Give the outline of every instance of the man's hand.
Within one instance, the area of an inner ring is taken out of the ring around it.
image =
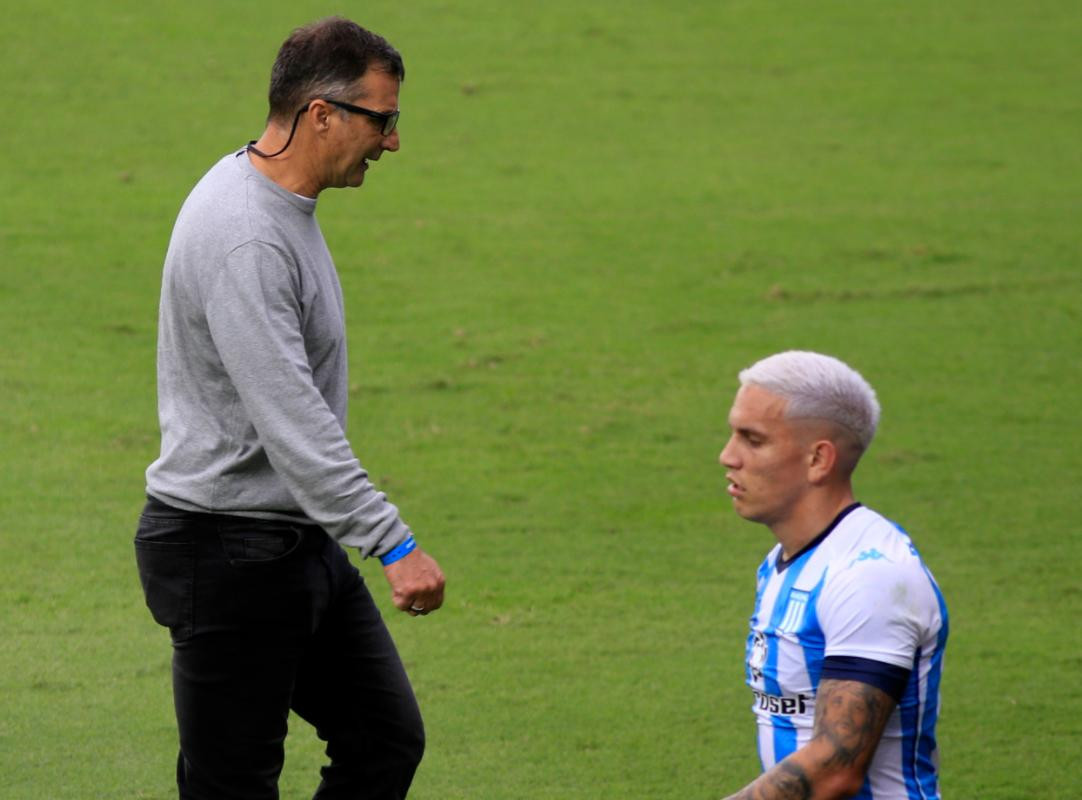
[[[397,608],[408,613],[412,616],[425,615],[441,607],[443,602],[445,578],[437,562],[418,547],[404,557],[384,567],[384,573],[392,589],[392,601]]]

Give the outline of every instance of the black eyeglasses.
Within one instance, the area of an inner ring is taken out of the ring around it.
[[[389,136],[396,128],[401,111],[397,109],[391,112],[379,112],[329,98],[319,98],[329,103],[348,112],[363,115],[378,120],[382,122],[381,132],[383,136]]]
[[[388,136],[395,131],[400,114],[398,109],[392,112],[379,112],[329,98],[318,98],[350,113],[360,114],[378,120],[382,123],[381,132],[383,136]],[[264,158],[273,158],[279,155],[288,148],[294,137],[300,117],[309,109],[311,103],[307,103],[296,112],[289,136],[284,146],[278,151],[272,154],[266,154],[256,148],[254,139],[246,147],[247,151]]]

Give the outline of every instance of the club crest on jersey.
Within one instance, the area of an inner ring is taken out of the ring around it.
[[[755,631],[748,652],[747,663],[752,679],[756,681],[761,680],[763,676],[763,668],[766,663],[768,654],[768,645],[766,637],[764,633],[760,631]]]
[[[777,628],[778,633],[793,633],[798,630],[804,618],[809,598],[809,592],[795,589],[790,592],[785,614]]]

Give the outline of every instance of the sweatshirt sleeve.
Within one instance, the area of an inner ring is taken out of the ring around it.
[[[302,333],[300,278],[291,260],[277,248],[261,242],[249,242],[231,251],[222,270],[218,270],[203,296],[206,319],[215,348],[243,406],[244,414],[233,415],[239,425],[251,423],[270,463],[307,516],[344,545],[358,548],[364,557],[386,553],[410,535],[395,506],[370,482],[368,475],[352,451],[341,425],[315,384]]]

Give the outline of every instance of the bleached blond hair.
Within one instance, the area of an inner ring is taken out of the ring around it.
[[[786,400],[785,417],[792,419],[815,419],[828,421],[851,433],[858,450],[857,458],[868,448],[875,434],[880,416],[880,406],[874,390],[858,372],[837,358],[815,352],[790,350],[764,358],[739,373],[740,385],[755,385]]]

